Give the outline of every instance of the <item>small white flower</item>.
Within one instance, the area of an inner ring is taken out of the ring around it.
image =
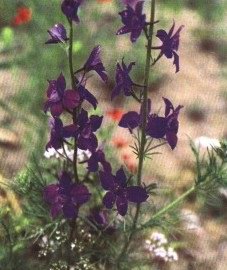
[[[203,136],[196,138],[194,141],[196,147],[199,148],[199,147],[211,149],[214,147],[217,148],[221,147],[220,141],[217,139],[204,136]]]

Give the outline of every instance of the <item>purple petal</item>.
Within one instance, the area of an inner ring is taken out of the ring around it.
[[[91,195],[88,190],[86,186],[82,184],[73,184],[71,192],[71,197],[74,203],[79,204],[83,204],[87,202],[90,198]]]
[[[59,188],[60,187],[56,184],[52,184],[44,188],[43,192],[43,196],[45,201],[50,204],[54,204],[57,200]]]
[[[120,128],[121,127],[133,129],[139,126],[140,122],[140,116],[137,112],[131,111],[123,115],[119,123]]]
[[[57,103],[50,105],[50,111],[52,116],[54,117],[58,117],[62,114],[63,110],[63,107],[61,102],[60,102],[58,103]]]
[[[116,173],[116,176],[118,184],[122,187],[126,187],[126,184],[127,178],[123,169],[124,168],[120,168]]]
[[[113,190],[114,188],[115,179],[113,175],[109,172],[105,172],[101,171],[99,172],[99,176],[102,188],[105,190]]]
[[[166,139],[172,150],[176,147],[178,139],[176,133],[172,132],[167,132],[166,135]]]
[[[66,87],[66,81],[64,75],[61,73],[57,79],[57,91],[58,93],[62,93],[63,94]]]
[[[165,136],[167,123],[166,118],[162,117],[155,116],[151,116],[148,121],[146,132],[147,134],[148,135],[153,138],[160,139],[164,137]]]
[[[141,187],[137,186],[132,186],[127,188],[127,197],[130,202],[137,203],[141,203],[146,201],[149,196],[148,195],[145,189]]]
[[[89,138],[82,137],[84,136],[79,136],[78,141],[77,139],[78,146],[80,149],[85,150],[90,150],[91,152],[95,151],[98,146],[98,141],[96,137],[92,132]]]
[[[80,96],[84,99],[88,101],[94,108],[95,110],[97,107],[98,102],[97,100],[94,96],[94,95],[89,92],[86,88],[81,85],[78,90],[79,90]]]
[[[63,209],[63,213],[65,218],[68,219],[75,219],[77,217],[78,213],[78,209],[73,203],[69,202],[68,202],[64,204]]]
[[[76,135],[76,133],[77,127],[73,124],[63,127],[63,131],[62,132],[64,138],[68,138],[77,136]]]
[[[63,206],[60,204],[57,203],[51,206],[51,215],[54,220],[58,215],[59,215],[61,211]]]
[[[168,35],[166,31],[162,29],[160,30],[158,30],[156,36],[157,37],[163,42],[165,42],[165,41],[168,37]]]
[[[116,198],[115,194],[111,192],[107,192],[103,198],[103,204],[104,204],[106,208],[111,209],[113,206],[116,200]]]
[[[131,31],[127,26],[124,26],[120,28],[116,33],[116,35],[120,35],[128,33],[132,32]]]
[[[90,115],[90,122],[92,129],[93,132],[97,131],[100,127],[103,119],[103,116],[92,115],[91,117]]]
[[[178,54],[174,51],[173,50],[174,62],[173,60],[173,65],[177,66],[176,67],[176,72],[175,70],[176,73],[179,72],[180,68],[179,67],[179,58]]]
[[[70,110],[75,108],[76,107],[80,104],[80,98],[79,93],[74,90],[66,90],[63,97],[63,104],[65,108]]]
[[[169,99],[163,97],[163,99],[165,103],[166,108],[165,109],[165,117],[167,117],[169,115],[170,111],[174,111],[174,109],[173,105]]]
[[[128,206],[128,202],[126,198],[118,196],[116,200],[116,204],[118,212],[121,216],[125,216],[127,212]]]

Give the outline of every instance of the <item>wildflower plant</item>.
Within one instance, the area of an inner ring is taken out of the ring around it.
[[[138,165],[132,174],[123,164],[116,165],[105,150],[109,147],[98,133],[103,125],[104,117],[95,113],[99,105],[97,100],[91,89],[87,89],[87,82],[92,71],[104,84],[109,78],[101,58],[101,46],[96,44],[82,67],[75,68],[73,60],[73,50],[74,28],[79,23],[83,23],[83,19],[79,15],[79,10],[83,8],[83,0],[63,0],[61,4],[61,11],[65,15],[68,26],[59,21],[48,30],[49,37],[46,42],[47,46],[58,46],[67,50],[70,77],[69,81],[60,70],[58,77],[48,81],[47,90],[47,95],[43,110],[49,117],[50,135],[46,147],[45,155],[50,161],[56,159],[56,163],[48,162],[42,167],[38,165],[33,177],[37,183],[19,191],[23,195],[28,193],[30,214],[37,217],[42,225],[29,236],[38,243],[39,250],[38,257],[45,257],[44,264],[47,269],[138,269],[143,260],[142,254],[139,258],[133,256],[135,249],[132,244],[149,229],[158,226],[162,226],[162,222],[167,222],[172,210],[188,196],[195,191],[203,189],[213,183],[215,179],[208,175],[204,175],[200,168],[200,163],[195,147],[193,150],[197,158],[197,177],[194,185],[183,194],[168,204],[160,208],[152,206],[152,197],[157,186],[153,183],[145,183],[144,162],[156,154],[156,150],[164,145],[172,150],[177,147],[180,112],[184,106],[174,104],[167,98],[163,98],[164,104],[164,114],[160,115],[153,111],[152,101],[148,97],[150,71],[162,56],[173,60],[177,73],[180,69],[178,51],[182,26],[174,32],[175,22],[167,33],[164,29],[157,30],[156,36],[163,44],[159,46],[153,46],[155,35],[154,28],[158,25],[155,16],[156,0],[151,0],[150,11],[150,18],[146,16],[143,7],[145,1],[123,1],[125,8],[119,13],[123,26],[115,33],[118,35],[129,34],[131,42],[135,43],[139,38],[145,38],[147,44],[144,50],[146,54],[143,86],[135,82],[131,77],[130,71],[137,63],[121,59],[116,68],[116,84],[112,92],[110,100],[122,94],[138,103],[140,107],[139,111],[131,111],[127,112],[115,111],[109,112],[109,116],[118,122],[119,128],[126,128],[134,139],[133,152],[137,155]],[[164,247],[166,240],[159,247],[152,250],[166,261],[172,261],[177,260],[177,253],[170,247]],[[94,109],[92,114],[86,108],[87,101]],[[37,194],[37,199],[33,200],[33,193]],[[147,244],[151,245],[151,240],[155,242],[154,236]],[[157,57],[152,54],[159,50]],[[218,156],[222,154],[221,150],[217,151]],[[145,211],[152,208],[150,212]]]

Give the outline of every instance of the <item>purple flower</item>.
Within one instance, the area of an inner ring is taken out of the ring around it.
[[[100,46],[96,46],[92,51],[90,54],[90,55],[83,68],[86,72],[92,71],[92,70],[96,71],[103,81],[106,82],[108,79],[105,69],[102,62],[100,58],[101,47]]]
[[[61,24],[55,24],[54,27],[53,27],[49,30],[48,31],[49,34],[51,38],[45,43],[48,44],[52,44],[61,43],[61,42],[63,43],[68,40],[70,39],[68,38],[67,37],[66,30],[64,26]]]
[[[77,144],[80,149],[85,150],[90,150],[92,153],[97,148],[98,144],[97,137],[93,134],[100,128],[102,121],[103,117],[98,116],[96,115],[92,115],[88,118],[88,113],[83,109],[82,108],[80,114],[78,117],[76,134],[77,138]]]
[[[140,125],[140,122],[141,118],[140,114],[134,111],[129,111],[129,112],[123,115],[118,125],[121,127],[126,128],[128,128],[132,133],[132,130]]]
[[[117,210],[119,214],[123,216],[126,215],[128,207],[128,202],[139,203],[145,202],[147,200],[148,196],[148,195],[145,189],[139,186],[133,186],[127,187],[127,179],[123,169],[121,168],[116,172],[116,176],[112,175],[111,172],[101,171],[99,173],[101,184],[103,188],[107,191],[103,199],[103,204],[104,204],[106,208],[111,209],[116,202],[116,204]]]
[[[88,217],[89,221],[95,225],[97,229],[102,230],[102,231],[107,233],[108,234],[113,234],[115,230],[115,228],[114,226],[109,224],[109,220],[108,217],[107,212],[98,208],[94,208],[93,210],[92,208],[90,215]]]
[[[112,93],[111,99],[115,98],[116,96],[120,94],[121,91],[123,91],[126,96],[130,96],[132,93],[133,89],[132,89],[134,84],[129,75],[133,65],[135,65],[135,62],[131,62],[127,67],[122,58],[122,66],[118,63],[117,62],[115,81],[116,81],[116,85],[113,90]]]
[[[136,42],[136,41],[139,37],[146,24],[146,15],[142,13],[144,1],[140,1],[136,3],[135,8],[129,5],[126,7],[127,8],[118,14],[121,16],[122,22],[125,25],[117,31],[117,35],[123,35],[121,34],[131,33],[130,37],[131,41],[132,42]]]
[[[52,147],[56,150],[60,149],[65,141],[66,138],[75,137],[76,127],[75,125],[70,125],[63,127],[63,125],[62,121],[58,118],[54,117],[56,118],[51,118],[49,122],[49,125],[51,129],[50,139],[46,146],[46,149],[52,148]]]
[[[79,18],[77,13],[78,13],[79,6],[80,6],[83,0],[64,0],[62,3],[61,7],[62,11],[66,17],[70,20],[75,21],[73,22],[79,23]]]
[[[176,148],[178,138],[177,137],[178,129],[179,125],[178,118],[179,113],[183,106],[179,105],[175,110],[172,104],[167,98],[163,98],[166,107],[165,110],[165,116],[163,117],[158,116],[154,114],[149,115],[147,126],[146,134],[152,137],[153,138],[160,139],[165,137],[167,141],[171,148],[172,149]]]
[[[106,161],[104,152],[102,150],[98,149],[99,150],[94,151],[90,157],[87,161],[88,165],[88,171],[93,172],[97,172],[99,168],[99,162],[102,166],[104,171],[110,171],[111,173],[111,165]]]
[[[129,111],[128,113],[124,114],[123,115],[118,125],[121,127],[126,128],[128,128],[131,133],[132,131],[132,130],[140,126],[142,118],[142,107],[141,105],[140,112],[141,113],[138,113],[134,111]],[[148,99],[147,108],[148,109],[147,113],[149,114],[151,110],[151,101],[152,100]]]
[[[57,79],[58,80],[53,80],[49,81],[49,86],[47,90],[47,98],[48,98],[44,105],[44,112],[46,112],[50,109],[52,116],[56,117],[60,116],[64,109],[71,111],[80,104],[80,97],[79,93],[75,90],[65,90],[66,88],[66,82],[64,77],[62,73],[61,73]]]
[[[168,33],[164,30],[162,29],[157,31],[157,32],[156,36],[162,41],[162,45],[157,47],[152,47],[152,49],[160,49],[161,51],[159,56],[157,57],[159,58],[163,55],[164,55],[169,59],[174,58],[173,64],[176,66],[176,72],[180,71],[179,70],[179,57],[177,53],[179,46],[180,32],[184,26],[182,24],[175,33],[174,35],[173,33],[175,25],[175,21],[172,26]]]
[[[80,206],[85,203],[89,200],[91,195],[85,185],[81,184],[72,183],[71,177],[69,173],[63,171],[60,176],[58,184],[52,184],[45,187],[43,193],[44,199],[51,207],[51,214],[52,218],[56,218],[62,211],[64,216],[67,219],[74,219],[77,217]]]

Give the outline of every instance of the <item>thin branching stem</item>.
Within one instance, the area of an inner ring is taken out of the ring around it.
[[[142,176],[144,156],[144,152],[146,144],[146,127],[148,112],[148,94],[149,80],[151,60],[151,53],[153,34],[154,25],[155,17],[155,0],[152,0],[151,4],[150,17],[150,23],[148,31],[148,35],[146,35],[147,40],[148,42],[147,46],[146,59],[145,73],[144,86],[144,90],[142,96],[142,116],[141,137],[139,151],[139,161],[137,177],[137,184],[141,186]],[[137,222],[139,217],[140,209],[140,204],[137,204],[136,211],[133,221],[132,227],[128,239],[125,243],[121,251],[119,257],[118,255],[117,264],[118,268],[120,268],[120,264],[121,260],[127,252],[129,246],[133,238],[135,230],[137,226]]]
[[[72,87],[75,91],[76,89],[76,82],[73,69],[73,31],[73,27],[72,20],[69,20],[70,31],[69,42],[69,55],[68,53],[69,59],[69,64],[71,80]],[[78,153],[77,141],[75,137],[74,144],[74,150],[73,163],[75,182],[79,182],[78,172],[77,167],[77,151]],[[78,110],[76,109],[75,109],[73,111],[73,121],[75,125],[77,121]]]

